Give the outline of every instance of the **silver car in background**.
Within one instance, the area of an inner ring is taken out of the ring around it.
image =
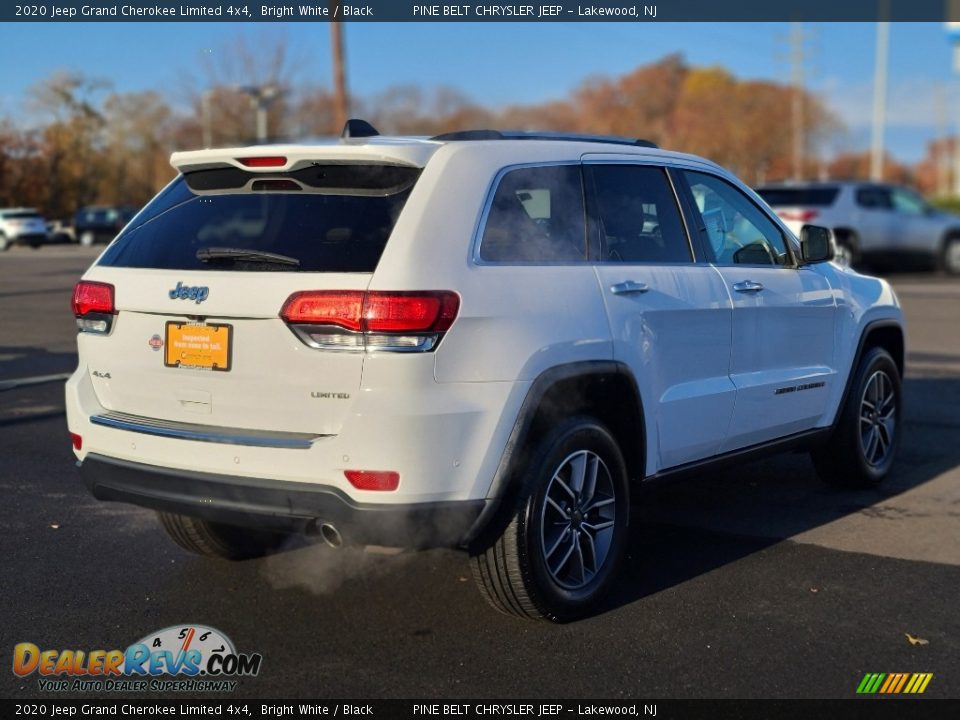
[[[952,275],[960,275],[960,216],[949,214],[932,207],[917,192],[902,186],[880,183],[840,181],[836,182],[805,182],[770,184],[757,188],[757,192],[797,236],[802,225],[811,224],[832,228],[836,241],[838,258],[852,265],[860,263],[900,268],[906,265],[932,265]]]
[[[15,245],[28,245],[35,249],[46,242],[49,234],[46,222],[38,212],[31,208],[0,208],[0,252],[4,251]]]

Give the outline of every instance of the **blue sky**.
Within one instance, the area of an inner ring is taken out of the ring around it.
[[[348,74],[351,92],[369,97],[391,85],[452,86],[481,104],[495,106],[560,98],[590,76],[619,74],[673,52],[681,52],[692,65],[721,65],[740,77],[786,80],[788,76],[788,23],[713,24],[539,23],[358,23],[345,26]],[[67,68],[110,79],[117,91],[156,89],[168,93],[174,102],[185,97],[185,77],[199,77],[203,56],[218,52],[241,33],[252,47],[262,38],[284,37],[298,63],[295,82],[331,84],[329,29],[325,23],[264,24],[253,27],[227,23],[46,23],[42,24],[0,24],[0,114],[28,123],[27,88],[56,70]],[[952,52],[941,23],[904,23],[891,26],[887,148],[900,160],[915,161],[923,155],[926,143],[938,134],[937,93],[947,93],[952,128],[960,117],[960,77],[952,74]],[[808,88],[819,94],[844,122],[848,130],[831,149],[865,149],[869,143],[875,26],[868,23],[805,24]]]

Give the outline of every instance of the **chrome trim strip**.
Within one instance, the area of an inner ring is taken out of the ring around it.
[[[122,413],[109,411],[103,414],[91,416],[89,420],[92,424],[126,431],[158,436],[205,442],[246,446],[291,449],[310,449],[316,440],[328,435],[230,428],[199,424],[186,423],[148,418]]]

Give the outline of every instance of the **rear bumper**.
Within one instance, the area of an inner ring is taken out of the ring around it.
[[[314,533],[322,523],[333,523],[346,543],[383,545],[414,548],[459,546],[468,534],[486,504],[485,500],[473,500],[411,504],[355,503],[336,488],[314,484],[210,474],[159,467],[88,454],[80,465],[82,477],[94,496],[101,500],[126,502],[166,512],[184,514],[233,525],[287,532]]]

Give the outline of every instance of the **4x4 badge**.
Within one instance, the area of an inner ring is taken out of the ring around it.
[[[206,286],[185,286],[182,282],[178,282],[175,288],[169,291],[169,295],[170,299],[186,299],[193,300],[198,304],[204,301],[209,296],[209,288]]]

